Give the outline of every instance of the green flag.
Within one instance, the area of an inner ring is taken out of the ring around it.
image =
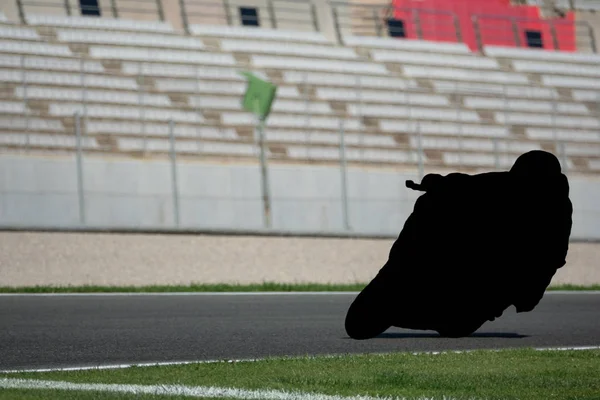
[[[248,78],[248,84],[246,92],[242,102],[242,105],[245,110],[252,112],[257,115],[262,119],[266,119],[270,112],[272,104],[275,98],[277,86],[261,79],[249,72],[241,72],[241,74]]]

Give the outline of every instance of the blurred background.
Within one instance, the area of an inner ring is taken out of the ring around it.
[[[0,8],[0,223],[3,230],[67,230],[190,231],[225,235],[256,234],[384,238],[368,268],[358,265],[350,278],[363,279],[379,268],[391,242],[399,233],[420,193],[405,188],[406,179],[419,180],[428,173],[507,171],[519,155],[535,148],[555,153],[569,179],[574,210],[573,240],[586,243],[581,282],[600,283],[595,263],[600,235],[600,6],[599,0],[541,1],[470,0],[326,1],[280,0],[2,0]],[[249,71],[277,85],[277,94],[264,130],[264,175],[262,170],[256,117],[241,106],[247,83],[241,71]],[[4,254],[20,252],[19,267],[7,257],[1,263],[6,283],[38,282],[39,265],[24,256],[42,248],[41,260],[55,244],[3,235]],[[329,260],[299,258],[298,266],[312,265],[315,270],[292,279],[339,280],[347,263],[331,278],[318,275]],[[278,263],[255,279],[281,278],[275,272],[290,260]],[[354,242],[347,243],[331,252],[342,258]],[[255,257],[257,265],[273,257],[242,254],[237,259]],[[93,279],[87,275],[76,282],[110,282],[108,277]],[[229,251],[223,250],[210,263],[220,263]],[[179,281],[209,279],[181,274]],[[264,249],[263,245],[252,244],[247,248]],[[137,251],[131,245],[118,251]],[[155,269],[137,275],[153,276]]]

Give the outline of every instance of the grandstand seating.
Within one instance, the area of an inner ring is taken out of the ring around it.
[[[183,155],[257,159],[258,149],[253,133],[256,117],[242,109],[241,99],[247,84],[239,72],[247,69],[278,84],[277,98],[267,123],[266,135],[269,158],[287,161],[339,162],[340,156],[340,130],[344,130],[345,160],[355,163],[380,164],[416,168],[419,146],[423,147],[421,158],[427,167],[476,170],[510,166],[519,154],[532,149],[560,150],[556,143],[562,143],[569,172],[600,173],[600,55],[491,46],[484,46],[482,53],[473,53],[466,44],[344,35],[341,46],[320,33],[224,26],[189,25],[190,36],[177,31],[167,22],[137,21],[69,16],[27,15],[25,26],[0,21],[0,143],[5,149],[75,150],[74,113],[81,114],[85,151],[122,154],[169,153],[169,120],[174,121],[175,150]]]

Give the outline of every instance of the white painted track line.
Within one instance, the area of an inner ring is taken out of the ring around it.
[[[265,390],[254,390],[219,387],[186,386],[180,385],[140,385],[75,383],[60,381],[49,381],[0,378],[0,388],[11,389],[31,389],[79,391],[90,391],[139,395],[143,394],[169,396],[180,396],[202,398],[223,398],[257,400],[261,399],[268,400],[372,400],[395,399],[400,398],[360,396],[342,396],[300,392],[296,391]]]
[[[0,374],[31,373],[56,372],[98,370],[123,369],[133,367],[145,367],[168,366],[198,364],[229,363],[236,363],[259,362],[268,358],[256,358],[254,359],[205,360],[189,361],[154,362],[123,364],[88,366],[54,368],[34,369],[10,370],[0,371]],[[460,350],[432,351],[387,353],[369,353],[369,355],[382,356],[393,354],[430,355],[470,353],[476,351],[493,351],[495,352],[507,350],[527,349],[525,348],[507,348],[503,349],[482,349]],[[532,348],[537,351],[570,351],[593,350],[600,350],[600,345],[596,346],[582,346],[558,347]],[[327,358],[340,358],[346,356],[359,356],[359,353],[353,354],[330,354],[307,356],[291,356],[273,357],[277,359],[291,360],[298,359]]]
[[[139,292],[91,293],[0,293],[0,297],[45,297],[49,296],[54,297],[71,297],[92,296],[96,297],[111,296],[120,296],[124,297],[133,296],[279,296],[326,295],[358,295],[360,292],[337,292],[320,291],[316,292]],[[580,294],[591,295],[600,295],[600,290],[595,291],[593,290],[585,291],[551,291],[545,292],[544,296],[551,295],[576,295]]]

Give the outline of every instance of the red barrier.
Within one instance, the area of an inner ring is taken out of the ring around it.
[[[521,6],[511,5],[509,0],[393,0],[394,18],[404,20],[407,38],[449,42],[464,42],[474,51],[478,50],[480,45],[496,45],[514,47],[528,47],[527,31],[534,35],[537,33],[541,34],[541,47],[551,50],[576,51],[575,19],[573,12],[568,12],[564,18],[545,19],[541,17],[539,6]],[[458,27],[458,34],[454,33]]]

